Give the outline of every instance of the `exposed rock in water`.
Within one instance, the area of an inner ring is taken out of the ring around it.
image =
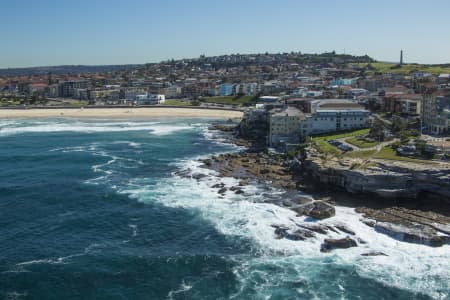
[[[199,180],[207,176],[207,175],[199,173],[195,173],[197,174],[193,174],[192,177],[194,179]]]
[[[280,239],[285,237],[287,235],[287,231],[290,229],[287,227],[277,225],[273,225],[271,226],[275,228],[274,234],[275,232],[276,238]]]
[[[357,238],[358,243],[361,244],[367,244],[367,242],[360,238]]]
[[[369,219],[363,219],[360,221],[370,227],[374,227],[376,223],[376,221]]]
[[[292,233],[287,233],[285,236],[286,239],[293,240],[305,240],[308,238],[314,237],[314,233],[311,232],[306,230],[300,230],[296,230],[296,231]]]
[[[292,201],[288,200],[283,200],[282,203],[283,206],[286,207],[292,207],[293,205]]]
[[[323,225],[318,224],[304,225],[306,224],[299,225],[301,224],[296,224],[302,228],[315,232],[321,234],[327,234],[328,230],[328,227]]]
[[[298,206],[293,209],[300,215],[306,215],[314,218],[319,220],[324,219],[331,217],[335,215],[335,209],[333,206],[322,201],[315,201],[313,202]]]
[[[343,232],[351,235],[355,235],[355,232],[351,230],[347,227],[345,225],[339,224],[340,225],[335,225],[335,227],[339,230]]]
[[[310,230],[299,229],[293,232],[289,232],[289,228],[284,226],[272,225],[275,229],[274,233],[278,239],[284,238],[295,241],[304,240],[308,239],[306,238],[311,238],[315,236],[313,232],[309,231]]]
[[[221,188],[218,192],[218,193],[223,195],[224,194],[226,193],[227,189],[228,188],[225,187]]]
[[[221,188],[225,187],[225,184],[223,183],[218,183],[214,185],[213,184],[212,188]]]
[[[419,224],[414,224],[414,227],[407,227],[402,225],[383,222],[377,222],[374,227],[376,231],[380,232],[388,235],[399,240],[411,243],[423,244],[428,245],[434,247],[439,247],[446,244],[450,243],[450,236],[444,235],[439,235],[435,230],[430,227]]]
[[[352,247],[357,247],[357,242],[349,237],[345,237],[347,238],[339,239],[325,239],[323,244],[321,246],[320,252],[328,252],[335,249],[344,249]]]
[[[363,256],[367,256],[365,257],[372,256],[388,256],[388,255],[382,252],[367,252],[369,253],[364,253],[360,255]]]
[[[180,170],[173,173],[173,175],[178,176],[185,178],[191,177],[190,176],[190,174],[192,170],[191,169],[187,169],[185,170]]]
[[[243,179],[239,181],[239,186],[244,186],[249,185],[249,181],[245,179]]]
[[[309,197],[303,196],[301,196],[297,198],[296,201],[299,204],[305,204],[313,202],[313,199]]]

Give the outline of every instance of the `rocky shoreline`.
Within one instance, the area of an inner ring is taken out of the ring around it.
[[[296,212],[298,216],[305,216],[314,220],[322,220],[335,216],[335,205],[351,207],[364,216],[361,220],[364,224],[379,232],[401,241],[437,247],[450,243],[450,207],[443,201],[432,199],[392,198],[388,199],[374,193],[357,194],[348,192],[340,186],[324,182],[311,174],[302,162],[295,159],[288,159],[285,155],[276,153],[268,153],[261,145],[256,145],[250,141],[237,138],[233,135],[233,130],[214,127],[210,129],[222,131],[228,142],[247,147],[243,151],[218,155],[210,158],[201,160],[203,167],[216,171],[220,177],[232,177],[239,180],[239,184],[232,187],[227,187],[223,184],[217,184],[212,188],[217,188],[219,196],[231,191],[236,194],[244,194],[243,188],[250,184],[267,184],[285,191],[283,199],[267,200]],[[284,227],[283,225],[273,224],[274,234],[278,239],[305,240],[320,235],[326,235],[331,232],[343,234],[344,238],[335,239],[325,238],[319,251],[327,252],[337,249],[354,247],[366,243],[344,224],[324,225],[317,223],[310,224],[298,224],[296,229]],[[367,256],[384,255],[384,252],[361,254]]]
[[[450,168],[446,166],[435,165],[434,163],[426,164],[415,164],[398,161],[389,161],[377,160],[365,161],[362,159],[331,158],[319,153],[313,148],[308,148],[308,156],[303,162],[303,169],[318,181],[322,183],[335,185],[340,187],[351,193],[361,193],[372,194],[384,198],[403,198],[416,199],[420,197],[432,197],[446,201],[450,204]]]

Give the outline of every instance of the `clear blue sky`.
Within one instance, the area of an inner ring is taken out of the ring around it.
[[[158,0],[15,0],[1,1],[0,12],[1,37],[0,50],[0,67],[15,67],[72,64],[120,64],[154,62],[166,59],[196,57],[201,54],[214,55],[235,53],[276,52],[300,51],[306,53],[317,53],[328,51],[344,52],[358,55],[367,54],[379,60],[398,61],[400,49],[404,49],[406,62],[435,63],[450,63],[450,0],[379,0],[375,1],[347,0],[343,1],[307,0]]]

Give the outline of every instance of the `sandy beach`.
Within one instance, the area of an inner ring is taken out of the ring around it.
[[[157,117],[186,117],[193,118],[197,117],[202,118],[221,118],[225,119],[234,118],[241,118],[243,113],[239,111],[212,109],[179,108],[169,107],[145,107],[141,108],[132,107],[128,108],[74,108],[24,109],[0,109],[0,118],[41,118],[64,117],[68,117],[105,118],[134,118]]]

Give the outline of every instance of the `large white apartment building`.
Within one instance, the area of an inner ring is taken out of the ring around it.
[[[293,107],[286,107],[282,109],[276,109],[270,111],[269,122],[269,132],[268,141],[270,146],[277,146],[283,143],[297,143],[307,136],[317,134],[339,131],[351,130],[368,127],[369,111],[362,109],[347,109],[343,108],[327,109],[316,108],[312,114],[305,114],[298,109]]]
[[[450,97],[446,97],[432,94],[424,94],[422,102],[421,112],[423,124],[426,128],[426,132],[427,131],[433,134],[444,134],[450,132]]]
[[[276,146],[281,143],[298,143],[301,139],[301,131],[302,125],[305,121],[305,114],[298,109],[294,107],[287,107],[282,109],[276,109],[270,112],[269,123],[269,144],[272,146]]]

